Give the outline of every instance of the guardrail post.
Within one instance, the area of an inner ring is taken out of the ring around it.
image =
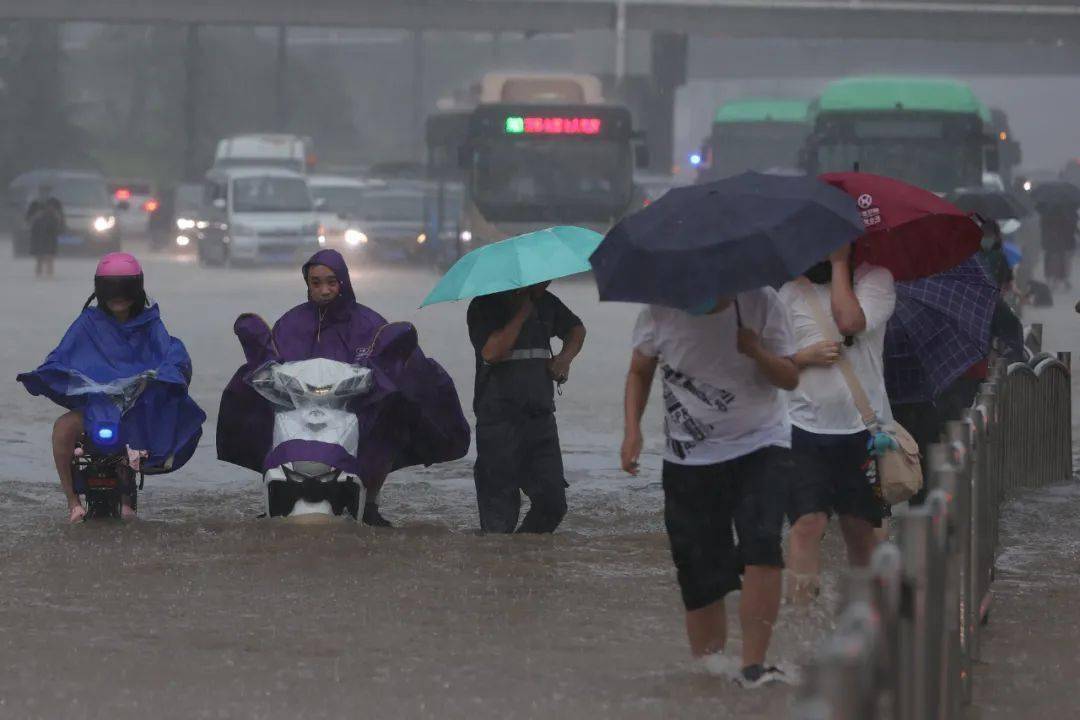
[[[929,546],[931,542],[931,517],[926,507],[910,510],[897,516],[902,562],[902,587],[900,611],[898,685],[897,690],[898,720],[930,720],[930,697],[928,663],[927,618],[929,611],[927,592]]]
[[[973,512],[971,492],[971,459],[972,427],[970,422],[954,421],[947,424],[945,434],[952,464],[956,473],[956,520],[955,547],[957,570],[958,614],[958,640],[959,644],[958,669],[960,684],[958,691],[962,704],[966,705],[972,702],[971,651],[972,636],[976,632],[972,588],[972,529]]]
[[[962,481],[956,465],[952,461],[951,447],[946,444],[936,444],[928,449],[928,464],[931,474],[935,477],[938,490],[937,494],[944,504],[942,509],[944,516],[943,527],[941,607],[942,631],[939,640],[941,667],[938,707],[939,718],[957,718],[960,708],[961,688],[961,618],[960,601],[963,558],[961,554],[962,512],[960,498]]]

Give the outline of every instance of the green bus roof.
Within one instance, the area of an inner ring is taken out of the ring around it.
[[[800,100],[756,98],[730,101],[720,106],[715,115],[715,123],[772,122],[806,123],[809,121],[809,102]]]
[[[841,79],[830,83],[821,94],[815,104],[817,112],[870,111],[887,111],[900,110],[964,114],[976,113],[986,122],[990,121],[990,112],[966,83],[946,78],[922,77],[872,76]]]

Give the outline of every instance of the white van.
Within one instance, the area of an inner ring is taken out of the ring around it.
[[[239,167],[275,167],[305,174],[314,161],[310,139],[288,134],[248,134],[221,139],[217,146],[214,163],[214,169],[225,169]]]
[[[206,175],[205,200],[211,217],[205,233],[198,241],[199,260],[208,265],[232,263],[255,264],[285,264],[304,260],[320,247],[320,230],[313,199],[305,176],[292,171],[268,167],[260,168],[247,167],[228,170],[213,170]]]

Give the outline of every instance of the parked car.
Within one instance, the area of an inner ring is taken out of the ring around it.
[[[314,204],[306,178],[301,174],[287,170],[266,167],[213,170],[206,176],[205,197],[208,203],[206,214],[207,226],[197,240],[197,251],[200,261],[208,265],[293,263],[305,259],[319,247],[319,227]]]
[[[109,194],[104,176],[94,171],[55,169],[42,169],[28,172],[18,176],[9,184],[8,201],[12,219],[13,248],[15,256],[23,256],[29,253],[29,229],[26,222],[26,214],[32,202],[46,193],[60,202],[65,217],[65,227],[59,239],[59,253],[64,254],[85,254],[98,255],[118,250],[121,245],[121,233],[116,213],[127,208],[125,202],[115,203]]]

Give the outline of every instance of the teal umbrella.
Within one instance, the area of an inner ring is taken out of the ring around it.
[[[453,301],[513,290],[592,270],[588,258],[596,249],[604,237],[599,233],[575,226],[558,226],[513,237],[475,250],[460,258],[450,269],[425,299],[421,307],[437,303]]]

